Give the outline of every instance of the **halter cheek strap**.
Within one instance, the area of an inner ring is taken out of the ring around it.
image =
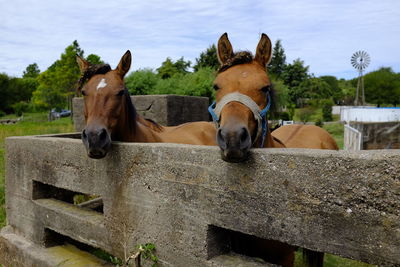
[[[224,96],[217,105],[215,101],[209,106],[208,110],[212,117],[214,122],[215,122],[218,129],[219,125],[220,117],[222,109],[225,105],[231,102],[238,102],[244,105],[249,108],[252,112],[257,123],[257,134],[253,142],[253,145],[260,136],[261,138],[261,142],[260,147],[263,147],[267,131],[267,124],[266,115],[271,105],[271,100],[270,95],[271,94],[267,93],[267,106],[261,111],[259,107],[252,99],[246,95],[237,92],[231,93]]]

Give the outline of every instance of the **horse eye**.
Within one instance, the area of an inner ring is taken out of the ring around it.
[[[117,96],[120,96],[124,95],[125,91],[126,90],[120,90],[117,94]]]
[[[85,91],[83,90],[82,89],[81,93],[84,97],[85,96],[87,95]]]
[[[265,86],[260,90],[266,93],[270,91],[271,89],[271,85],[266,85],[268,86]]]
[[[214,90],[218,90],[219,89],[218,85],[214,84],[213,86]]]

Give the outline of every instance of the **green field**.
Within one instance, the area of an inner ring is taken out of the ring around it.
[[[344,145],[344,141],[343,137],[344,133],[344,126],[343,124],[338,122],[339,123],[328,124],[324,124],[323,127],[326,130],[331,134],[337,143],[339,147],[339,149],[343,149]]]

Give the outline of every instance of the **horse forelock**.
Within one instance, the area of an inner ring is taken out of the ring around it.
[[[77,92],[81,90],[84,84],[91,78],[95,75],[100,74],[105,74],[112,70],[109,64],[93,64],[95,65],[90,65],[81,76],[79,80],[78,81]]]
[[[241,52],[236,52],[232,57],[222,64],[218,70],[218,73],[220,73],[236,65],[251,63],[254,59],[254,58],[251,52],[247,51],[239,51]]]

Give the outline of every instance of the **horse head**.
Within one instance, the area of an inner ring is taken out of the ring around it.
[[[214,83],[214,88],[216,91],[216,104],[215,109],[210,109],[214,119],[218,124],[217,137],[217,141],[222,153],[222,158],[227,161],[233,162],[237,162],[245,160],[249,153],[250,148],[254,146],[260,147],[264,147],[264,140],[267,134],[265,114],[271,104],[270,91],[271,90],[270,81],[266,71],[266,65],[269,61],[271,57],[271,42],[266,33],[262,35],[257,47],[254,58],[250,52],[242,52],[234,53],[232,46],[226,33],[220,37],[218,44],[218,58],[221,65]]]
[[[121,124],[126,123],[126,116],[135,116],[135,111],[132,105],[129,94],[124,84],[124,76],[129,71],[131,63],[131,54],[129,49],[122,57],[116,69],[112,70],[109,65],[105,64],[99,65],[92,65],[87,61],[79,56],[76,57],[82,74],[79,84],[79,88],[84,98],[84,113],[86,125],[82,133],[82,140],[86,148],[89,157],[98,159],[106,156],[111,147],[111,140],[120,141],[122,133],[120,132]]]

